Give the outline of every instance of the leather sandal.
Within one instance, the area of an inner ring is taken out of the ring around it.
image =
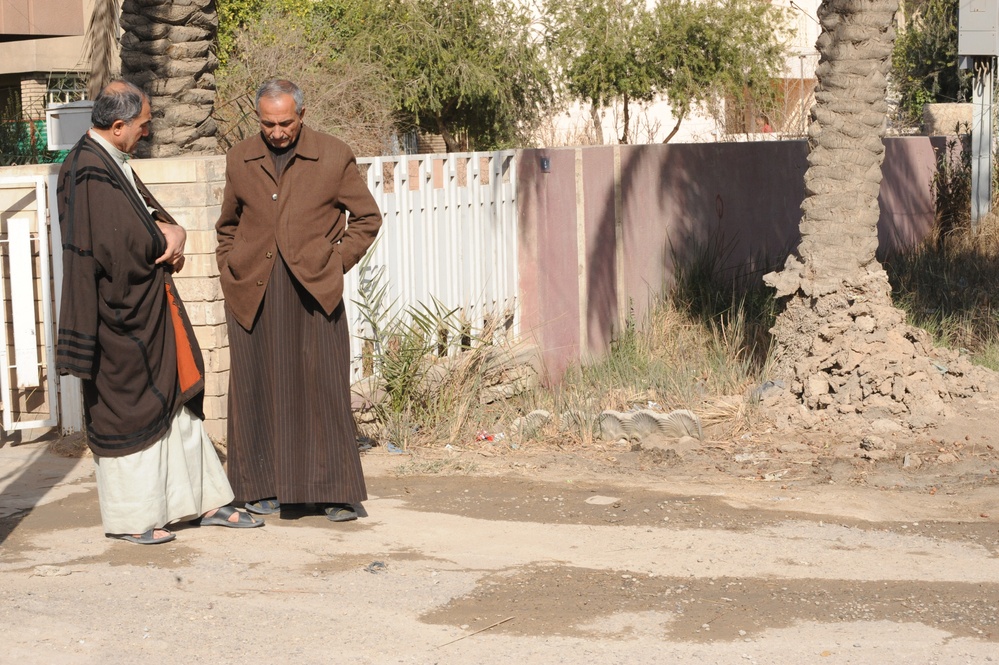
[[[245,509],[250,512],[261,515],[270,515],[280,512],[281,506],[280,502],[275,498],[267,498],[245,503]]]
[[[126,534],[106,534],[108,537],[123,540],[142,545],[154,545],[169,542],[176,538],[176,534],[162,528],[152,528],[143,533],[138,535]],[[154,535],[156,531],[166,531],[167,535],[156,537]]]
[[[328,520],[335,522],[343,522],[355,520],[359,517],[351,504],[337,503],[324,505],[323,510]]]
[[[203,516],[195,522],[201,526],[221,526],[231,528],[253,528],[263,526],[265,521],[256,519],[248,513],[240,511],[231,506],[222,506],[209,516]],[[235,514],[239,516],[236,522],[230,521],[229,518]]]

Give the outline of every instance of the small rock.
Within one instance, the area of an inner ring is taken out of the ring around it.
[[[879,461],[887,459],[892,455],[888,451],[880,450],[866,450],[859,456],[863,459],[874,461]]]
[[[902,427],[900,423],[894,420],[886,418],[880,418],[871,422],[870,426],[872,431],[879,434],[884,434],[902,431]]]
[[[881,437],[875,436],[865,436],[860,443],[860,447],[865,450],[884,449],[884,441]]]
[[[781,395],[785,392],[786,387],[784,382],[780,380],[774,381],[766,381],[752,391],[750,398],[753,401],[764,402],[775,398]]]
[[[922,462],[921,458],[917,455],[907,453],[903,459],[903,468],[909,468],[916,469],[922,466]]]
[[[952,453],[945,453],[937,456],[937,462],[941,464],[948,464],[956,462],[960,459],[958,456]]]
[[[916,414],[909,417],[908,424],[911,429],[926,429],[935,426],[937,423],[936,419],[929,415],[923,414]]]
[[[860,447],[865,450],[894,451],[897,447],[895,443],[890,441],[885,441],[882,437],[870,435],[864,437],[860,443]]]
[[[865,333],[872,333],[876,327],[876,322],[873,316],[863,315],[865,316],[858,316],[855,320],[855,324],[860,332]]]

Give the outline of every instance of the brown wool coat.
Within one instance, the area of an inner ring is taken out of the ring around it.
[[[216,225],[218,240],[217,256],[221,283],[227,304],[237,322],[246,330],[252,329],[279,251],[295,277],[330,315],[341,301],[343,293],[343,275],[360,260],[373,242],[381,225],[381,214],[375,201],[359,173],[353,152],[343,141],[303,126],[292,158],[278,182],[269,149],[259,134],[234,146],[227,155],[226,182],[220,217]]]

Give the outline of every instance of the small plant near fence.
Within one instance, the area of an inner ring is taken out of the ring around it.
[[[429,446],[463,440],[473,440],[477,424],[483,417],[481,392],[497,351],[493,344],[495,329],[487,321],[477,333],[461,308],[450,308],[434,298],[430,304],[421,303],[400,309],[395,301],[388,301],[388,287],[382,270],[367,266],[367,255],[360,268],[360,273],[368,276],[359,283],[359,298],[355,301],[363,321],[363,367],[375,385],[369,396],[378,428],[377,439],[404,449],[419,445]]]

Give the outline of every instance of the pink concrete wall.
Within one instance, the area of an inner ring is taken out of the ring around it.
[[[569,364],[579,358],[579,304],[577,274],[577,248],[575,214],[574,156],[572,150],[551,151],[551,173],[542,173],[540,166],[541,151],[529,151],[531,156],[521,155],[517,171],[518,223],[522,335],[536,339],[542,351],[544,365],[551,381],[559,380]]]
[[[879,254],[887,250],[912,247],[926,237],[933,227],[935,207],[932,191],[932,182],[936,168],[936,152],[946,148],[946,136],[930,137],[908,137],[887,139],[885,157],[882,167],[883,179],[880,190],[879,201],[881,208],[878,230],[879,242]]]
[[[806,141],[768,141],[764,142],[590,147],[522,151],[518,157],[518,208],[521,244],[520,250],[522,330],[540,345],[550,380],[557,380],[570,363],[603,354],[625,317],[641,323],[654,296],[673,280],[674,258],[708,250],[719,255],[718,267],[727,275],[757,279],[799,242],[800,205],[804,197],[803,176],[808,162]],[[879,232],[882,248],[913,245],[926,235],[933,223],[932,177],[935,169],[934,147],[928,137],[887,138],[880,201],[882,208]],[[615,189],[615,151],[620,164],[620,186]],[[550,159],[550,173],[541,173],[541,157]],[[582,206],[577,199],[577,182],[582,182]]]

